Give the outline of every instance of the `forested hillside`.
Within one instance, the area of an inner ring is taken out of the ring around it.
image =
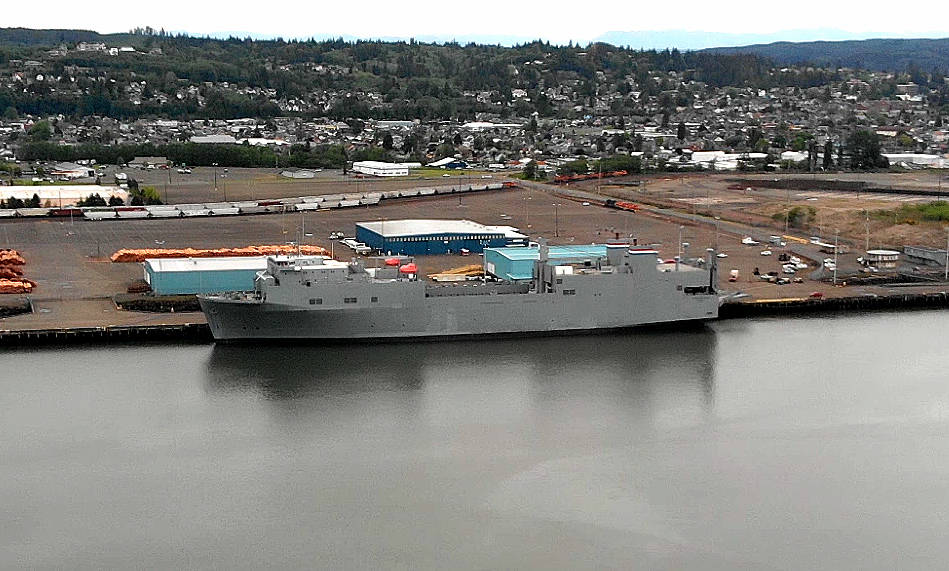
[[[626,92],[635,89],[651,97],[682,82],[700,82],[712,87],[733,86],[765,87],[782,86],[812,87],[833,79],[821,71],[788,74],[772,73],[772,62],[760,56],[744,54],[732,55],[676,51],[640,51],[599,44],[587,46],[556,46],[539,41],[513,47],[406,42],[346,41],[262,41],[234,38],[224,40],[167,35],[147,28],[120,35],[102,35],[87,31],[0,29],[0,78],[11,78],[0,83],[0,108],[30,114],[97,115],[119,117],[217,118],[288,115],[371,118],[375,117],[421,119],[474,117],[477,112],[504,112],[517,115],[555,116],[558,111],[548,90],[569,85],[588,98],[604,90]],[[93,42],[135,50],[119,52],[77,48],[78,42]],[[524,90],[527,94],[512,105],[512,90]],[[677,72],[677,82],[668,83],[669,71]],[[374,95],[363,98],[346,92]]]
[[[906,71],[921,70],[927,72],[935,70],[944,74],[949,70],[949,39],[873,39],[860,41],[810,42],[793,43],[787,42],[703,50],[707,54],[751,54],[771,59],[780,64],[793,64],[810,63],[821,66],[860,68],[878,71]]]

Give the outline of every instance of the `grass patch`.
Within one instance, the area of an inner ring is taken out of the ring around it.
[[[870,213],[871,218],[878,220],[891,221],[895,224],[908,224],[912,225],[924,222],[949,222],[949,202],[943,201],[934,201],[929,203],[919,204],[905,204],[896,209],[890,210],[875,210]]]

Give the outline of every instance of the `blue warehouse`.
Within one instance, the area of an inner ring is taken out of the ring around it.
[[[535,246],[491,248],[484,249],[484,265],[486,273],[493,275],[501,279],[512,281],[531,280],[533,273],[534,262],[540,258],[539,247]],[[567,264],[592,259],[598,259],[605,258],[607,254],[607,245],[583,245],[549,246],[548,255],[550,260]]]
[[[267,266],[267,258],[259,256],[251,257],[185,258],[147,259],[144,263],[145,279],[155,293],[161,295],[215,293],[234,291],[250,291],[254,289],[254,282],[257,272],[265,270]]]
[[[361,222],[356,224],[356,240],[384,254],[419,255],[432,255],[458,253],[463,249],[477,253],[488,247],[501,247],[526,244],[527,236],[518,232],[516,228],[508,226],[490,226],[467,220],[431,220],[413,219]]]

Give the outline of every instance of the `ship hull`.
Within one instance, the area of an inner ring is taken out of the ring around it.
[[[715,295],[675,296],[660,301],[653,296],[650,303],[626,302],[618,305],[582,299],[568,305],[559,295],[514,294],[510,295],[427,298],[421,303],[388,307],[317,309],[295,306],[214,298],[200,298],[215,340],[229,342],[260,340],[317,340],[322,341],[451,339],[476,337],[588,334],[655,325],[708,321],[718,317],[718,299]]]

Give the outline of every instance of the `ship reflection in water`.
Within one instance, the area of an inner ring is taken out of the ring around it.
[[[632,425],[700,422],[713,404],[716,338],[713,330],[701,325],[675,330],[645,330],[619,334],[442,342],[332,345],[246,346],[215,345],[206,367],[210,393],[219,395],[256,393],[279,406],[299,412],[310,406],[322,408],[321,402],[332,402],[332,407],[358,407],[361,400],[373,407],[380,394],[395,393],[396,399],[412,405],[407,413],[421,416],[415,420],[441,425],[536,419],[538,412],[564,422],[571,415],[595,414],[598,408],[606,415],[623,414]]]

